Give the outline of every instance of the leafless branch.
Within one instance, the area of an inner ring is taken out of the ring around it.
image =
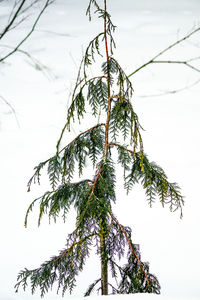
[[[200,69],[196,68],[188,63],[192,60],[184,61],[161,61],[155,60],[159,57],[168,51],[184,41],[190,38],[191,36],[200,31],[200,27],[197,28],[182,38],[178,40],[174,43],[169,46],[163,50],[151,59],[139,67],[128,76],[129,77],[133,76],[134,74],[138,72],[142,69],[151,64],[156,63],[179,63],[183,64],[192,69],[198,72],[200,72]],[[195,60],[198,59],[200,58],[195,58]]]
[[[4,57],[0,58],[0,62],[2,62],[9,57],[18,50],[23,43],[28,39],[35,29],[38,22],[45,10],[54,0],[46,0],[45,4],[38,15],[31,29],[27,35],[23,38],[13,50],[6,55]],[[26,0],[22,0],[24,1]]]
[[[200,69],[195,67],[187,62],[191,61],[192,60],[184,61],[179,61],[173,60],[175,61],[171,60],[159,60],[157,61],[152,61],[152,63],[156,63],[163,64],[167,63],[168,64],[182,64],[194,70],[195,71],[200,72]]]

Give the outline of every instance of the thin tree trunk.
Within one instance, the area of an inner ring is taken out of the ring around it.
[[[105,242],[105,235],[102,233],[100,237],[101,255],[101,283],[102,295],[108,295],[108,266],[107,268],[108,263],[106,255]]]
[[[106,52],[107,70],[107,78],[108,98],[108,102],[107,117],[105,127],[105,141],[104,154],[104,158],[107,158],[108,154],[109,140],[108,142],[109,126],[111,107],[111,99],[110,94],[111,96],[110,89],[110,80],[109,59],[109,52],[108,47],[107,36],[106,13],[104,16],[104,27],[105,47]],[[100,242],[101,262],[101,283],[102,295],[108,295],[108,261],[106,251],[106,247],[105,242],[106,244],[105,238],[105,234],[102,229],[102,231],[100,235]],[[107,11],[106,2],[106,0],[104,0],[104,8],[105,12]]]

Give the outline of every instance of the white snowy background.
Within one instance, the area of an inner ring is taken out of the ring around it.
[[[92,37],[99,32],[102,25],[94,16],[91,24],[85,14],[88,0],[56,0],[54,4],[48,8],[31,37],[21,48],[50,68],[43,74],[31,66],[31,60],[21,53],[17,53],[9,58],[6,63],[0,65],[0,94],[14,106],[19,124],[9,108],[0,99],[0,184],[1,196],[0,225],[1,231],[0,263],[0,300],[18,300],[40,299],[39,292],[32,296],[29,290],[15,294],[14,287],[18,271],[24,268],[35,268],[52,255],[56,255],[64,246],[67,233],[73,230],[74,216],[73,210],[66,225],[61,222],[51,225],[44,219],[40,228],[37,227],[37,207],[30,217],[27,230],[22,226],[26,209],[31,200],[42,194],[48,184],[44,175],[41,187],[33,186],[31,193],[26,193],[26,184],[33,172],[33,167],[55,153],[55,146],[65,119],[69,98],[83,51]],[[151,160],[155,160],[167,173],[170,181],[178,182],[185,197],[184,217],[181,221],[178,213],[170,213],[168,207],[163,208],[156,202],[153,208],[149,208],[143,191],[138,185],[128,197],[119,184],[117,190],[118,202],[114,210],[122,224],[132,227],[134,243],[140,244],[142,260],[150,262],[150,271],[156,275],[160,281],[162,296],[152,295],[127,295],[122,298],[145,299],[200,299],[199,253],[200,249],[199,235],[200,223],[199,175],[200,161],[199,155],[200,149],[199,135],[200,123],[200,84],[178,93],[155,96],[173,90],[189,86],[199,79],[199,74],[181,65],[152,65],[138,72],[132,79],[135,92],[134,98],[135,108],[144,129],[143,135],[145,151]],[[108,0],[108,5],[114,22],[117,26],[115,37],[117,45],[115,56],[128,74],[166,47],[192,30],[194,26],[200,24],[200,0],[194,0],[122,0]],[[198,33],[195,37],[165,55],[165,59],[182,59],[199,56],[200,37]],[[88,284],[92,282],[94,276],[98,279],[99,265],[92,257],[77,281],[77,287],[72,298],[82,296]],[[28,20],[2,40],[2,44],[13,46],[30,27],[32,15]],[[10,8],[10,1],[1,1],[0,6],[1,27]],[[43,299],[62,299],[54,290]],[[109,296],[110,300],[120,298],[123,296]],[[75,125],[74,134],[80,131]],[[151,94],[151,97],[140,97]],[[71,297],[66,294],[65,298]]]

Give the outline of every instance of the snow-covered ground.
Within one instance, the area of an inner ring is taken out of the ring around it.
[[[44,74],[34,69],[31,60],[20,52],[9,58],[6,65],[0,65],[0,94],[15,107],[20,128],[7,106],[0,102],[0,172],[1,202],[0,220],[1,236],[0,259],[1,266],[0,279],[0,300],[35,300],[40,298],[38,294],[31,296],[30,292],[13,293],[18,271],[24,267],[34,268],[64,247],[66,234],[73,230],[73,211],[67,223],[48,224],[48,220],[44,220],[39,230],[36,223],[37,209],[31,214],[28,229],[23,228],[24,215],[29,202],[46,190],[46,178],[42,180],[42,186],[33,188],[31,193],[26,194],[26,184],[32,173],[33,167],[54,153],[56,143],[65,119],[69,95],[75,79],[78,66],[83,50],[95,33],[99,32],[101,25],[94,16],[93,22],[89,23],[85,14],[87,0],[58,0],[48,10],[39,23],[36,31],[22,48],[48,67]],[[121,223],[132,228],[134,242],[140,244],[142,259],[150,262],[150,270],[159,278],[162,295],[143,294],[119,296],[105,296],[110,300],[118,298],[138,300],[149,299],[171,300],[180,299],[200,299],[199,255],[200,249],[199,234],[200,222],[199,213],[200,209],[199,192],[200,143],[199,138],[200,84],[176,94],[162,96],[142,97],[148,95],[154,95],[191,85],[199,79],[198,74],[182,66],[160,65],[144,69],[132,79],[135,91],[135,109],[145,130],[143,134],[145,152],[163,168],[169,176],[169,180],[179,182],[186,201],[183,220],[179,220],[179,214],[169,212],[168,207],[163,210],[157,202],[151,210],[146,203],[143,191],[138,187],[127,197],[125,191],[118,189],[118,202],[115,209]],[[159,52],[165,47],[190,31],[195,24],[199,24],[200,1],[190,0],[139,0],[109,0],[108,2],[113,21],[117,26],[115,37],[117,45],[116,56],[128,74]],[[200,38],[199,34],[191,40],[163,57],[167,59],[178,59],[199,56]],[[99,271],[98,267],[92,258],[78,279],[74,299],[82,295],[90,282]],[[24,24],[4,40],[1,44],[12,45],[17,38],[28,29]],[[7,13],[7,2],[0,1],[0,18]],[[50,300],[63,298],[54,291],[43,298]],[[90,300],[98,300],[98,297],[90,296]],[[79,132],[75,126],[74,131]]]

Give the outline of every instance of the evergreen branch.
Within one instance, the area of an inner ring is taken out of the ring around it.
[[[89,21],[91,21],[91,6],[93,3],[94,7],[98,10],[96,11],[100,10],[100,8],[96,0],[90,0],[89,3],[89,4],[86,11],[86,15],[90,16],[89,17]]]
[[[41,169],[45,166],[47,162],[49,162],[51,158],[47,160],[43,162],[42,162],[37,166],[33,169],[37,170],[35,172],[28,182],[28,185],[27,183],[28,190],[26,191],[30,192],[30,188],[33,181],[35,184],[37,179],[37,183],[40,184],[40,178],[41,174],[40,173]]]
[[[30,279],[31,283],[31,290],[32,294],[35,293],[36,288],[39,287],[41,292],[41,296],[42,298],[47,291],[51,289],[55,281],[58,281],[58,291],[62,286],[62,294],[63,296],[67,289],[69,289],[71,293],[75,285],[77,275],[79,271],[82,271],[86,258],[89,254],[89,247],[91,244],[91,237],[95,235],[95,232],[86,236],[73,244],[73,248],[71,247],[63,252],[57,257],[53,257],[48,261],[42,264],[38,269],[30,270],[25,269],[20,272],[17,279],[18,282],[15,286],[17,293],[21,284],[25,290],[27,286],[27,280]]]
[[[81,244],[88,239],[93,236],[97,235],[97,233],[92,233],[94,234],[91,234],[83,238],[77,242],[74,242],[69,248],[65,250],[55,259],[50,262],[53,263],[54,263],[61,259],[63,256],[71,254],[70,253],[70,252],[74,247],[75,246]]]
[[[60,154],[66,147],[66,146],[59,151],[59,147],[62,139],[63,137],[64,132],[66,129],[68,125],[68,121],[63,128],[60,136],[56,146],[57,150],[57,154]],[[91,131],[96,128],[97,128],[101,126],[105,126],[105,123],[100,123],[96,125],[85,131],[81,133],[71,142],[70,141],[70,145],[72,143],[80,137],[80,136],[85,134]]]
[[[170,210],[173,211],[180,209],[180,216],[182,219],[182,207],[184,204],[183,196],[181,195],[179,186],[175,183],[170,183],[167,178],[167,176],[162,168],[153,162],[150,162],[145,154],[138,152],[134,158],[130,174],[126,177],[126,187],[128,192],[132,188],[133,184],[141,180],[142,185],[145,190],[150,207],[155,199],[156,193],[159,198],[162,205],[170,203]]]
[[[84,79],[80,79],[80,81],[77,80],[72,96],[72,100],[73,99],[75,98],[75,94],[78,87],[84,82],[85,83],[81,86],[81,90],[82,89],[91,82],[95,80],[96,79],[102,79],[107,77],[103,75],[101,76],[96,76],[91,78],[87,80],[86,81],[84,77]]]
[[[31,212],[36,201],[40,200],[42,197],[38,197],[40,198],[36,198],[29,206],[26,212],[24,224],[25,227],[27,227],[28,216],[30,212]]]
[[[111,118],[110,131],[113,139],[115,142],[120,132],[122,134],[124,141],[129,137],[130,137],[130,144],[134,144],[134,151],[136,151],[139,143],[140,147],[140,150],[142,153],[143,149],[143,144],[142,137],[140,131],[140,129],[144,130],[143,129],[139,122],[137,114],[134,112],[133,107],[130,101],[122,96],[116,96],[118,95],[111,97],[113,101],[113,99],[118,99],[120,100],[116,101],[112,109],[111,114]]]
[[[99,38],[103,35],[105,34],[102,32],[100,33],[92,40],[90,42],[87,48],[86,49],[84,59],[84,72],[85,78],[87,77],[86,74],[85,67],[89,65],[91,65],[93,59],[93,61],[95,61],[94,57],[95,49],[99,55],[102,56],[99,49]]]
[[[130,77],[136,73],[150,64],[155,63],[155,60],[163,54],[167,52],[167,51],[181,43],[186,40],[190,38],[191,36],[200,31],[200,27],[197,28],[182,38],[172,44],[166,48],[161,51],[161,52],[156,55],[151,59],[144,64],[139,67],[134,71],[130,74],[127,76]],[[199,73],[199,68],[198,71]]]
[[[92,130],[101,126],[105,126],[105,123],[100,123],[90,128],[83,132],[82,132],[73,139],[68,145],[64,147],[59,151],[56,153],[59,154],[65,150],[66,148],[67,147],[72,144],[81,137],[81,136],[86,134],[92,131]],[[61,135],[58,141],[56,148],[58,149],[59,146],[62,138],[62,135]]]
[[[107,207],[110,207],[110,202],[113,201],[115,202],[115,180],[114,167],[110,161],[106,160],[107,161],[101,161],[98,165],[93,185],[90,188],[87,195],[85,195],[85,201],[79,201],[77,204],[78,213],[77,222],[77,227],[81,226],[83,220],[89,218],[93,218],[99,222],[100,217],[102,214],[104,219],[105,217],[106,219]]]
[[[72,203],[74,202],[74,206],[77,206],[77,203],[83,202],[85,198],[90,193],[92,180],[86,179],[87,180],[82,180],[78,182],[72,183],[68,183],[58,187],[56,190],[46,192],[43,196],[35,199],[29,206],[26,213],[25,218],[24,226],[27,227],[27,222],[30,211],[31,212],[36,201],[41,200],[38,221],[38,226],[40,226],[41,219],[44,214],[48,214],[49,218],[50,219],[52,216],[55,222],[61,210],[63,210],[63,216],[64,222],[69,209]]]
[[[39,185],[40,183],[40,179],[41,173],[40,175],[41,170],[46,164],[56,160],[58,164],[56,166],[55,171],[56,172],[60,171],[57,169],[56,168],[60,168],[60,163],[58,160],[59,154],[60,154],[71,145],[72,145],[81,137],[93,131],[93,130],[102,126],[105,126],[105,123],[100,123],[96,125],[79,134],[79,135],[70,142],[67,146],[63,147],[60,151],[57,151],[56,155],[52,157],[51,157],[45,161],[40,163],[39,165],[34,168],[36,170],[33,175],[30,179],[27,185],[28,187],[28,191],[30,191],[30,189],[32,182],[36,183],[36,179]],[[57,145],[59,146],[60,142],[60,140]],[[54,184],[54,189],[55,187],[55,182]],[[58,179],[58,175],[57,173],[57,177]],[[58,150],[58,146],[57,149]]]

